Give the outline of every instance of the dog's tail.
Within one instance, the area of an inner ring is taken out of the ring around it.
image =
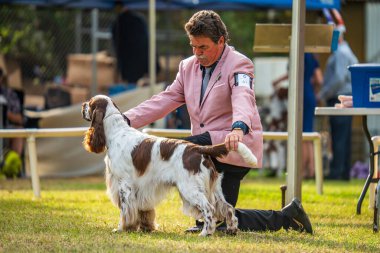
[[[212,146],[202,146],[200,150],[201,153],[204,154],[209,155],[213,157],[221,157],[226,156],[229,152],[226,147],[224,143]],[[246,145],[239,141],[238,145],[238,149],[236,150],[242,157],[246,163],[253,167],[257,166],[257,159],[256,157]]]

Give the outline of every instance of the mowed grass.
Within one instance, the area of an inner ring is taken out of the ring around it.
[[[212,237],[202,238],[195,234],[187,234],[183,231],[193,224],[193,219],[183,215],[181,211],[181,202],[175,189],[156,210],[158,230],[152,233],[135,232],[131,233],[111,233],[112,229],[117,226],[119,215],[118,209],[111,204],[105,193],[104,179],[100,177],[85,177],[73,179],[41,179],[42,196],[41,200],[34,200],[30,181],[26,179],[0,181],[0,252],[240,252],[380,252],[380,235],[372,232],[373,211],[368,208],[368,194],[363,203],[361,215],[356,215],[357,200],[364,183],[363,179],[349,182],[336,182],[328,181],[324,183],[324,196],[316,195],[314,180],[304,181],[302,190],[303,194],[303,204],[310,217],[315,231],[315,235],[282,230],[275,232],[239,232],[237,236],[230,236],[217,232]],[[281,192],[279,187],[286,182],[282,179],[273,179],[250,177],[242,182],[238,207],[243,208],[270,209],[277,210],[281,209]]]

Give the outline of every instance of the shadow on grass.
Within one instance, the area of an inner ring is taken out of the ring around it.
[[[291,231],[286,233],[266,232],[262,233],[258,232],[246,232],[246,236],[250,236],[255,237],[256,243],[267,243],[269,239],[272,244],[286,245],[290,241],[293,243],[301,245],[303,244],[314,247],[323,251],[323,249],[328,249],[329,251],[336,252],[342,251],[342,249],[349,250],[364,250],[370,252],[378,252],[380,248],[379,244],[368,245],[365,241],[362,243],[343,241],[331,240],[324,238],[318,237],[318,235],[311,235],[294,231]]]
[[[4,239],[9,239],[7,233],[12,233],[9,237],[24,238],[18,245],[31,244],[37,248],[48,251],[61,250],[68,246],[71,251],[87,251],[91,248],[101,251],[108,249],[131,250],[150,252],[180,251],[177,247],[184,247],[185,252],[190,247],[194,249],[207,247],[208,242],[218,249],[233,247],[229,244],[237,245],[241,244],[250,245],[268,244],[277,245],[286,245],[290,242],[300,248],[305,247],[333,251],[366,251],[379,252],[379,244],[368,245],[365,241],[359,243],[345,240],[341,241],[315,235],[310,235],[293,231],[286,232],[282,231],[276,232],[239,232],[237,236],[230,236],[217,231],[212,237],[202,238],[195,234],[187,234],[181,231],[177,232],[159,230],[152,233],[136,232],[129,233],[125,232],[116,234],[111,232],[116,225],[117,215],[117,210],[110,211],[106,209],[100,212],[103,202],[93,206],[87,203],[95,200],[86,200],[82,200],[68,206],[68,202],[59,203],[50,200],[42,201],[32,201],[16,199],[12,200],[1,200],[0,223],[0,233]],[[317,225],[324,227],[334,226],[339,227],[350,226],[365,227],[361,224],[346,224]],[[3,248],[12,252],[13,245],[4,243]],[[44,241],[46,237],[51,238],[48,242]],[[159,248],[164,246],[170,248]]]
[[[101,190],[106,189],[104,176],[93,176],[91,177],[65,178],[41,178],[40,183],[41,191],[48,190],[70,191],[75,190]],[[32,190],[31,178],[18,178],[14,179],[2,180],[0,182],[0,190],[11,191],[9,192],[20,190]]]

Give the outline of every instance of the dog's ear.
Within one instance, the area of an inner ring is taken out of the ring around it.
[[[91,127],[86,131],[84,141],[83,140],[84,147],[87,151],[96,153],[100,153],[104,151],[105,149],[106,144],[106,140],[104,131],[103,120],[105,114],[104,110],[98,108],[93,111],[92,118]]]

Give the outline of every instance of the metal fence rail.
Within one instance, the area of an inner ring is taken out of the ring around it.
[[[20,129],[0,130],[0,138],[13,138],[17,137],[26,138],[29,155],[29,160],[31,175],[32,185],[33,191],[35,198],[40,198],[40,185],[38,172],[37,167],[37,159],[36,138],[62,137],[74,137],[83,136],[88,127],[82,127],[80,128],[51,128],[45,129]]]

